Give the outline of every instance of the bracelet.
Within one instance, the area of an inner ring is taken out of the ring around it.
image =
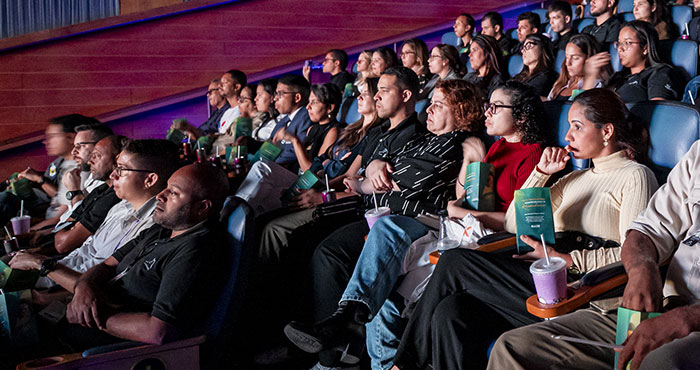
[[[44,176],[42,175],[39,181],[38,182],[39,185],[43,185],[45,183],[45,179],[46,180]]]

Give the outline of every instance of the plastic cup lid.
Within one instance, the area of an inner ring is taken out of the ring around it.
[[[550,264],[548,264],[545,258],[539,259],[532,263],[530,267],[530,273],[546,273],[553,272],[566,267],[566,261],[559,257],[550,257]]]

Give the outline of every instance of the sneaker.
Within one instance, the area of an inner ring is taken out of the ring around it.
[[[292,322],[284,327],[284,332],[291,342],[304,351],[310,353],[317,353],[324,349],[338,348],[342,350],[350,343],[360,341],[364,342],[365,328],[365,323],[369,321],[369,308],[363,303],[352,301],[343,301],[339,306],[338,310],[328,318],[312,326],[298,322]]]

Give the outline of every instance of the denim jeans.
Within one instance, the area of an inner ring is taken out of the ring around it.
[[[403,326],[401,322],[400,313],[403,303],[400,296],[396,295],[397,298],[388,299],[401,275],[402,262],[412,242],[426,234],[430,229],[422,223],[412,218],[404,216],[387,216],[379,219],[371,229],[349,282],[342,296],[340,301],[357,301],[365,303],[374,317],[367,327],[367,340],[368,352],[372,360],[372,369],[389,369],[393,365],[392,360],[398,344]]]

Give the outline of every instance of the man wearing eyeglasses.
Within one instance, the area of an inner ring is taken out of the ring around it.
[[[342,91],[344,91],[346,84],[355,82],[355,76],[351,73],[347,72],[348,60],[348,55],[344,50],[336,49],[330,49],[327,53],[322,64],[323,69],[322,70],[323,73],[329,73],[331,77],[329,82],[337,86]],[[302,70],[303,76],[311,83],[311,66],[304,66]]]
[[[55,282],[68,291],[72,291],[75,283],[82,273],[106,259],[122,246],[134,238],[142,231],[153,226],[153,214],[156,204],[155,196],[165,188],[167,180],[176,169],[178,156],[178,147],[168,140],[135,140],[128,143],[117,157],[116,166],[109,177],[116,196],[122,200],[109,210],[104,221],[92,236],[86,239],[80,247],[61,259],[21,250],[9,263],[12,268],[23,270],[38,270],[54,282],[44,280],[40,281],[39,287],[50,286]]]
[[[219,132],[219,124],[223,115],[230,107],[228,100],[221,94],[220,86],[221,80],[219,79],[215,79],[210,82],[207,92],[207,98],[212,110],[211,114],[206,122],[199,126],[199,135],[207,135],[217,133]]]
[[[301,76],[291,74],[282,77],[278,82],[274,98],[275,107],[280,113],[277,124],[271,134],[272,142],[281,147],[282,151],[276,161],[278,164],[287,164],[293,167],[297,165],[296,155],[292,143],[282,139],[282,135],[284,131],[297,137],[306,147],[306,137],[307,131],[312,123],[309,117],[306,107],[310,93],[310,86],[308,81]],[[286,130],[280,130],[283,126]]]

